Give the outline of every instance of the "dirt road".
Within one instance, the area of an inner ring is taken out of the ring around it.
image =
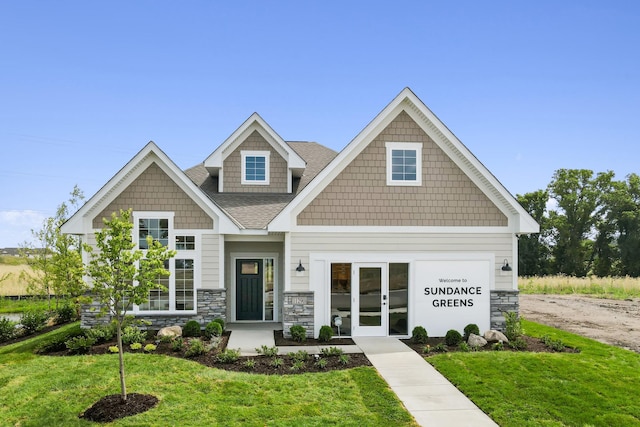
[[[520,294],[520,302],[521,314],[525,319],[551,326],[597,340],[601,342],[629,349],[640,353],[640,299],[622,300],[599,299],[581,296],[565,295],[530,295]]]

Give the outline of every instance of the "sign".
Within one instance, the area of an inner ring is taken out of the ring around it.
[[[490,301],[491,261],[474,259],[466,260],[422,260],[416,261],[415,284],[412,293],[414,312],[414,326],[424,326],[430,336],[443,337],[449,329],[455,329],[462,334],[465,326],[472,323],[478,325],[481,334],[490,328]]]

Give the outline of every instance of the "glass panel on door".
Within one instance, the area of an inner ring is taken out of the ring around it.
[[[359,326],[382,326],[382,269],[379,267],[361,267],[359,271]]]

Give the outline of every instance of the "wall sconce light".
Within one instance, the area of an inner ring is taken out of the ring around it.
[[[507,260],[508,259],[504,259],[504,262],[502,268],[501,266],[501,270],[506,272],[511,271],[512,271],[512,267],[509,264]]]
[[[299,264],[296,268],[296,276],[303,276],[305,271],[305,269],[301,262],[301,260],[299,260]]]

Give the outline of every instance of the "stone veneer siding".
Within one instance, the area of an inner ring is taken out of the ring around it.
[[[314,293],[307,291],[298,291],[294,292],[284,292],[283,317],[283,335],[288,338],[291,338],[290,328],[294,325],[300,325],[306,328],[307,337],[313,338],[314,330]]]
[[[420,127],[406,112],[402,111],[330,184],[297,216],[297,225],[338,226],[505,226],[509,223],[506,217],[482,191]],[[422,186],[388,186],[386,168],[386,142],[422,143]]]
[[[505,331],[506,327],[506,323],[503,314],[505,312],[515,312],[519,313],[519,290],[492,290],[490,296],[490,309],[491,313],[490,318],[490,328],[494,330]]]
[[[157,330],[163,327],[177,325],[184,326],[188,320],[197,320],[203,328],[215,318],[220,318],[227,321],[226,314],[226,289],[197,289],[197,314],[180,315],[176,313],[172,314],[144,315],[135,315],[136,319],[148,320],[152,323],[147,328],[153,330]],[[96,301],[82,306],[81,323],[81,328],[89,328],[99,324],[109,323],[110,316],[96,317],[100,306]]]
[[[260,133],[256,130],[243,141],[240,146],[226,157],[223,164],[223,191],[226,193],[232,192],[277,193],[288,193],[288,166],[286,161],[264,138]],[[242,171],[241,158],[241,151],[270,151],[269,164],[269,185],[242,185],[241,175]]]
[[[104,227],[103,218],[109,218],[113,212],[117,212],[121,209],[125,210],[130,208],[134,211],[142,211],[175,212],[174,229],[213,229],[213,219],[202,210],[157,164],[153,163],[125,189],[107,206],[93,218],[93,228],[100,229]]]

